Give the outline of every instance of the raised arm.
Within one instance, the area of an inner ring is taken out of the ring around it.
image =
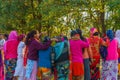
[[[107,47],[109,45],[110,41],[107,37],[105,42],[101,37],[100,44]]]
[[[40,43],[36,41],[34,44],[36,49],[39,50],[44,50],[48,48],[51,44],[51,41],[49,41],[44,44]]]
[[[87,39],[86,42],[81,40],[81,44],[82,48],[85,48],[89,47],[89,43]]]

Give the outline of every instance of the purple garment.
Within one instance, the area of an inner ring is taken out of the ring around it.
[[[117,80],[118,70],[118,60],[108,60],[110,61],[106,61],[104,62],[103,60],[102,67],[102,76],[101,80]]]
[[[120,63],[120,58],[118,58],[118,63]]]
[[[2,54],[0,50],[0,66],[2,66]]]
[[[28,46],[28,59],[33,60],[38,60],[38,50],[45,50],[46,49],[50,46],[51,42],[52,41],[47,42],[44,44],[40,43],[34,39],[33,38]]]

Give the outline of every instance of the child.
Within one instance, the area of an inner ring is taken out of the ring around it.
[[[23,34],[19,36],[20,42],[18,46],[17,53],[18,53],[17,60],[17,64],[15,70],[14,76],[15,76],[15,80],[17,80],[16,78],[18,78],[18,80],[23,80],[24,80],[24,74],[25,76],[24,72],[25,74],[25,70],[23,66],[23,50],[25,46],[25,34],[24,36]]]

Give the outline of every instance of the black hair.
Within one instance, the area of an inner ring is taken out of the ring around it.
[[[98,36],[99,34],[100,33],[96,32],[92,35],[94,36]]]
[[[72,30],[70,36],[71,34],[71,38],[72,37],[77,34],[79,33],[75,30]]]
[[[84,41],[85,41],[87,40],[83,37],[82,32],[80,29],[76,29],[76,30],[80,36],[80,39]]]
[[[45,36],[43,40],[43,42],[46,42],[50,41],[50,37],[49,36]]]
[[[37,34],[37,30],[33,30],[31,31],[27,34],[25,44],[28,45],[29,45],[30,42],[33,37],[34,39],[34,35]]]
[[[63,40],[68,40],[67,36],[62,37],[65,39]]]
[[[5,36],[7,40],[8,38],[8,34],[4,34],[4,38]]]
[[[80,38],[81,40],[86,42],[86,38],[84,38],[82,34],[82,30],[78,29],[76,29],[76,30],[80,36]],[[83,53],[85,49],[83,47],[82,51]]]

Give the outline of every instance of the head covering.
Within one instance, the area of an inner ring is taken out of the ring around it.
[[[11,31],[9,35],[8,40],[17,40],[18,38],[17,32],[15,31]]]
[[[18,36],[18,40],[20,41],[24,40],[22,39],[25,38],[25,34],[22,34]]]
[[[115,38],[118,42],[118,46],[120,49],[120,30],[117,30],[115,34]]]
[[[106,33],[107,36],[110,40],[111,42],[114,38],[114,32],[111,30],[107,30]]]
[[[93,36],[94,33],[98,32],[97,28],[94,28],[94,27],[90,29],[90,36]]]

